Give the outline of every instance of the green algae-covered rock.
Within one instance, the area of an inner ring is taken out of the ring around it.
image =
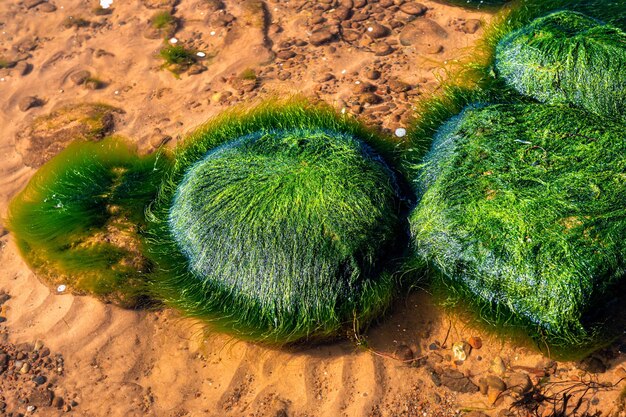
[[[578,109],[538,104],[469,107],[441,128],[425,161],[419,184],[423,194],[420,203],[410,216],[412,237],[415,250],[438,269],[449,282],[460,285],[480,299],[538,326],[552,336],[552,342],[576,342],[586,334],[585,315],[598,306],[598,301],[611,296],[609,289],[626,275],[626,134],[623,127]]]
[[[548,104],[570,104],[604,116],[626,120],[626,33],[616,27],[608,25],[579,13],[567,11],[560,11],[535,20],[523,28],[507,35],[497,44],[495,65],[498,75],[519,92]]]
[[[355,124],[323,112],[304,112],[300,109],[286,107],[251,116],[232,117],[225,122],[206,128],[190,139],[188,148],[206,148],[204,152],[183,150],[175,156],[177,173],[166,184],[162,194],[167,196],[155,213],[158,232],[153,240],[161,249],[156,262],[177,252],[171,271],[156,283],[156,298],[162,298],[188,315],[205,317],[223,329],[245,338],[273,343],[335,337],[343,327],[362,327],[381,315],[388,306],[394,289],[391,275],[384,271],[402,237],[401,202],[396,176],[374,149],[363,140],[366,133],[354,128]]]

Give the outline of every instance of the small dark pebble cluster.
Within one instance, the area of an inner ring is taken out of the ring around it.
[[[54,410],[68,412],[79,404],[74,400],[66,398],[58,387],[58,383],[64,372],[64,360],[61,354],[54,354],[39,339],[33,343],[12,344],[8,340],[8,331],[5,326],[0,324],[0,416],[17,417],[37,413],[41,415],[50,415],[47,411]],[[0,289],[0,307],[10,299],[10,295]],[[4,325],[6,317],[2,317]]]

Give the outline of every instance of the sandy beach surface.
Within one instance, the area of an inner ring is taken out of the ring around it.
[[[311,347],[274,349],[239,341],[223,334],[205,333],[199,323],[179,317],[174,311],[130,311],[84,296],[56,292],[38,280],[20,257],[11,233],[0,227],[0,416],[36,415],[119,416],[300,416],[520,416],[595,415],[624,417],[626,338],[580,362],[556,362],[527,344],[506,339],[473,325],[466,315],[444,312],[425,291],[417,291],[399,300],[391,315],[363,335],[349,335],[336,343]],[[107,13],[88,0],[2,0],[0,4],[0,217],[5,218],[8,202],[25,186],[38,167],[78,136],[92,128],[86,125],[98,114],[98,135],[118,134],[135,143],[141,152],[151,152],[164,142],[170,147],[205,120],[236,104],[251,103],[264,98],[298,94],[321,99],[391,133],[408,125],[415,101],[437,89],[444,64],[468,54],[492,15],[430,1],[378,0],[264,0],[115,0]],[[164,68],[159,53],[165,37],[202,54],[189,66]],[[158,12],[168,11],[176,20],[157,30],[150,22]],[[104,110],[89,103],[103,103],[114,107]]]

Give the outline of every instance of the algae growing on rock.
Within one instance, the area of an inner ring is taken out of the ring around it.
[[[515,315],[522,316],[548,332],[553,343],[576,343],[586,337],[585,316],[601,300],[611,298],[610,287],[623,279],[626,272],[626,242],[626,213],[622,205],[626,198],[626,141],[623,126],[577,109],[537,104],[520,104],[469,108],[442,127],[425,161],[420,181],[423,192],[420,204],[409,217],[416,251],[449,278],[466,286],[477,296],[491,303],[504,305]]]
[[[347,119],[336,116],[327,109],[289,105],[275,109],[270,106],[245,115],[226,117],[202,129],[175,153],[175,168],[161,191],[161,198],[151,213],[155,227],[152,240],[155,259],[170,259],[171,269],[156,280],[155,293],[187,314],[204,317],[242,337],[276,343],[335,336],[345,326],[365,326],[384,312],[390,302],[395,286],[390,274],[384,270],[402,240],[401,201],[396,176],[374,149],[364,141],[374,139],[373,135]]]
[[[394,147],[355,121],[335,113],[327,107],[296,100],[280,104],[272,102],[248,111],[231,111],[201,127],[171,154],[163,150],[142,158],[116,137],[96,143],[75,142],[40,169],[23,192],[11,202],[9,224],[26,259],[50,285],[66,285],[74,292],[94,294],[106,300],[133,307],[146,300],[157,300],[180,309],[186,315],[197,316],[241,337],[275,343],[337,336],[343,328],[363,329],[388,308],[396,287],[390,267],[408,242],[407,205],[401,196],[400,180],[381,155],[393,156]]]
[[[52,286],[63,285],[75,292],[93,294],[105,300],[132,307],[145,302],[145,277],[151,267],[150,263],[143,253],[143,245],[139,234],[145,226],[144,208],[155,196],[166,162],[156,154],[141,158],[119,138],[108,138],[100,142],[75,142],[38,170],[25,189],[13,199],[9,207],[8,224],[25,259],[46,282]]]
[[[496,50],[495,68],[499,76],[505,79],[507,83],[521,93],[548,104],[570,104],[607,117],[626,120],[626,32],[576,12],[560,11],[535,20],[530,24],[509,34],[498,43]]]

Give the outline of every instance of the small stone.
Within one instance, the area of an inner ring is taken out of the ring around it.
[[[595,374],[602,373],[606,372],[607,368],[603,361],[598,358],[593,356],[586,358],[579,363],[579,368],[584,371]]]
[[[57,10],[56,6],[48,2],[44,2],[39,8],[40,11],[47,13],[55,12]]]
[[[17,62],[14,68],[18,75],[23,76],[28,74],[32,68],[32,65],[28,63],[25,61],[21,61]]]
[[[468,339],[468,343],[472,348],[477,350],[481,349],[482,345],[482,338],[473,336]]]
[[[453,344],[452,349],[453,356],[455,360],[461,361],[465,361],[467,358],[468,352],[469,354],[470,346],[465,342],[458,342]]]
[[[42,341],[41,340],[37,340],[34,345],[33,351],[39,351],[44,345]]]
[[[312,33],[309,39],[310,43],[315,46],[318,46],[326,44],[334,40],[335,36],[328,30],[325,29]]]
[[[64,402],[63,398],[56,396],[55,396],[52,401],[52,403],[51,405],[56,408],[62,408],[64,404]]]
[[[409,91],[411,87],[408,83],[395,79],[390,79],[387,84],[391,90],[392,91],[398,93]]]
[[[498,390],[490,387],[488,390],[487,398],[488,396],[488,402],[490,405],[494,405],[500,397],[503,391]]]
[[[420,16],[427,12],[427,7],[420,3],[412,2],[408,2],[400,5],[400,10],[403,12],[412,16]]]
[[[362,22],[366,21],[369,17],[369,13],[362,11],[357,11],[352,17],[352,21],[355,22]]]
[[[330,73],[326,73],[318,77],[316,81],[319,83],[322,83],[327,82],[335,78],[333,74]]]
[[[343,33],[343,39],[347,42],[355,42],[360,39],[361,35],[356,31],[350,30],[345,30]]]
[[[26,96],[28,97],[24,97],[19,101],[18,105],[19,109],[23,112],[25,112],[32,108],[41,106],[43,104],[41,100],[34,96]]]
[[[24,6],[28,9],[30,9],[39,5],[45,1],[46,0],[24,0],[23,2]]]
[[[462,31],[467,34],[473,34],[477,32],[480,29],[481,25],[481,21],[477,19],[467,19],[469,20],[465,21],[461,27]]]
[[[439,346],[435,343],[431,343],[428,348],[430,349],[428,350],[434,351],[439,349]]]
[[[28,399],[29,404],[35,407],[46,407],[50,405],[52,401],[53,397],[53,393],[49,390],[45,389],[45,390],[37,389],[33,390]]]
[[[533,386],[531,381],[528,375],[524,373],[513,373],[507,380],[507,385],[512,392],[522,395],[530,391]]]
[[[376,80],[380,78],[381,76],[381,72],[376,70],[370,70],[365,73],[365,75],[366,77],[371,80]]]
[[[2,305],[11,298],[10,295],[4,292],[0,292],[0,306]]]
[[[3,323],[7,321],[8,320],[4,317],[0,316],[0,323]]]
[[[405,128],[397,128],[394,133],[396,137],[400,137],[399,138],[406,136],[407,131],[406,130]]]
[[[283,73],[278,74],[277,78],[282,81],[285,81],[290,79],[291,77],[291,72],[287,71],[285,72],[281,72]]]
[[[46,378],[44,376],[40,375],[39,375],[37,376],[36,376],[32,379],[35,384],[39,386],[40,385],[44,384],[46,382]]]
[[[366,93],[362,95],[361,95],[359,99],[360,102],[371,104],[377,104],[383,101],[381,97],[373,93]]]
[[[408,46],[414,45],[419,51],[424,43],[429,44],[429,42],[425,42],[425,39],[430,40],[430,44],[439,39],[446,39],[448,35],[447,31],[436,22],[427,18],[421,18],[413,21],[406,25],[399,34],[399,40],[402,46]]]
[[[31,366],[28,362],[24,362],[19,371],[21,374],[25,374],[29,372],[31,368]]]
[[[390,32],[389,28],[379,24],[372,24],[371,26],[367,28],[367,34],[373,39],[379,39],[387,36],[391,33]]]
[[[102,88],[105,87],[105,83],[97,79],[93,78],[89,78],[84,82],[84,86],[86,89],[93,90],[97,90]]]
[[[495,389],[499,391],[505,391],[507,387],[504,381],[498,377],[493,375],[489,375],[484,378],[484,380],[488,387],[494,388]]]
[[[404,344],[400,344],[396,349],[394,353],[394,356],[398,359],[404,362],[408,362],[413,360],[414,358],[414,354],[411,348],[408,346]]]
[[[428,372],[431,379],[434,385],[438,387],[442,385],[441,377],[440,376],[435,370],[431,369],[429,369]]]
[[[441,375],[441,383],[445,386],[454,391],[462,393],[474,393],[479,391],[479,388],[467,377],[463,373],[449,368],[445,369]]]
[[[340,7],[336,9],[335,8],[334,16],[340,21],[344,21],[349,19],[352,15],[352,9],[347,7]]]
[[[361,94],[376,91],[376,86],[368,82],[359,82],[361,83],[355,85],[352,91],[356,94]]]
[[[478,382],[478,384],[479,390],[482,395],[487,395],[488,393],[489,386],[485,378],[480,378]]]
[[[207,66],[206,68],[204,65],[198,64],[192,64],[187,71],[187,74],[190,75],[196,75],[201,73],[207,70]]]
[[[276,57],[280,59],[285,60],[290,59],[296,56],[296,54],[294,51],[288,50],[283,50],[276,53]]]
[[[40,357],[44,358],[50,355],[50,351],[49,348],[45,347],[41,349],[40,353]]]
[[[493,359],[492,364],[490,370],[495,374],[500,376],[504,375],[506,371],[506,367],[501,357],[498,356]]]
[[[28,405],[30,406],[27,406],[26,411],[30,413],[34,412],[36,409],[36,407],[32,405]]]
[[[77,85],[81,85],[85,83],[91,76],[90,72],[86,70],[81,70],[70,75],[70,80],[76,84]]]
[[[386,56],[392,53],[394,50],[391,46],[384,42],[382,42],[377,44],[374,48],[374,52],[376,56]]]

